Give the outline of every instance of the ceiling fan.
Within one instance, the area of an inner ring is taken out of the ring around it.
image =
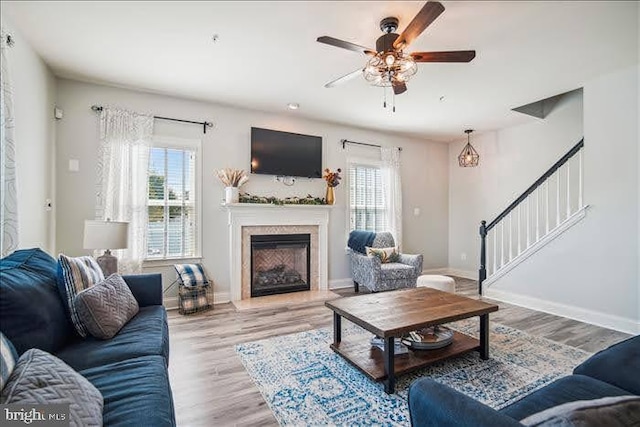
[[[384,34],[376,40],[376,51],[353,43],[327,36],[317,37],[318,42],[345,49],[362,53],[370,57],[365,66],[327,83],[325,87],[330,88],[343,83],[362,73],[367,81],[372,85],[392,88],[395,95],[401,94],[407,91],[406,83],[417,71],[417,63],[424,62],[469,62],[474,59],[476,52],[473,50],[405,53],[404,51],[445,9],[443,5],[437,1],[428,1],[408,25],[401,34],[394,33],[398,29],[399,20],[394,17],[383,18],[379,25]]]

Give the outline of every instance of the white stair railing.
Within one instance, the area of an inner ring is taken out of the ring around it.
[[[490,223],[482,220],[480,228],[481,244],[479,279],[479,291],[481,295],[483,284],[490,284],[518,264],[526,257],[537,250],[556,235],[573,224],[572,220],[578,215],[584,215],[583,190],[583,153],[584,141],[581,140],[520,196]]]

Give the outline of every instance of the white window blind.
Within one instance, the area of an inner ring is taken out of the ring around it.
[[[350,231],[356,229],[377,232],[382,231],[386,231],[388,226],[388,206],[383,188],[381,168],[373,165],[359,164],[353,163],[349,165],[349,189],[350,211]]]
[[[150,152],[148,178],[149,182],[148,203],[147,259],[180,258],[193,257],[197,255],[197,211],[196,170],[196,159],[197,151],[192,148],[151,147]]]

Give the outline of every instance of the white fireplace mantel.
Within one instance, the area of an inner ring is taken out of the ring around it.
[[[242,299],[242,228],[252,226],[318,226],[318,290],[328,290],[328,226],[330,209],[334,206],[324,205],[284,205],[236,203],[222,205],[228,212],[228,219],[230,254],[230,301],[238,301]]]

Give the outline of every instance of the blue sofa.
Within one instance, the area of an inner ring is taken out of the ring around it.
[[[566,403],[581,400],[591,400],[606,397],[630,395],[640,395],[640,336],[636,336],[612,346],[594,355],[573,370],[573,374],[559,379],[502,409],[497,411],[447,386],[426,378],[415,381],[410,387],[408,400],[412,425],[416,426],[498,427],[521,426],[520,420],[549,408]]]
[[[57,356],[89,380],[102,394],[104,399],[103,422],[105,426],[175,426],[175,419],[172,395],[168,375],[169,341],[166,311],[162,305],[162,287],[160,274],[124,276],[125,281],[131,290],[140,307],[139,313],[124,326],[115,337],[109,340],[100,340],[90,337],[83,339],[75,332],[56,286],[57,261],[39,249],[19,250],[0,260],[0,330],[13,344],[20,355],[30,348],[38,348]]]

